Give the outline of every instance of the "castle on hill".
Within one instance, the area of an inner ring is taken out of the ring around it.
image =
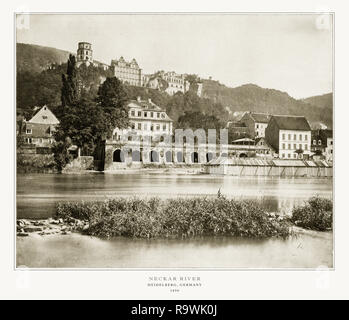
[[[111,70],[116,77],[123,82],[133,86],[146,87],[164,91],[171,95],[173,95],[178,92],[184,93],[188,91],[190,86],[189,82],[185,79],[185,75],[175,73],[174,71],[170,72],[166,72],[162,71],[156,74],[145,75],[134,57],[131,61],[126,61],[122,56],[118,59],[112,60],[110,65],[102,63],[93,59],[93,55],[92,44],[87,42],[79,42],[77,52],[77,67],[83,64],[88,65],[92,65],[96,67],[100,67],[106,70]],[[162,85],[165,80],[166,85]]]

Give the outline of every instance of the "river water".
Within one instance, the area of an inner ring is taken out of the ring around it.
[[[46,236],[32,236],[24,238],[17,237],[17,266],[44,268],[200,268],[316,268],[320,266],[333,267],[333,232],[306,232],[286,240],[278,239],[261,240],[223,237],[219,238],[210,237],[201,239],[172,240],[156,239],[147,240],[141,239],[119,238],[107,240],[77,234]],[[138,196],[142,197],[157,196],[161,198],[198,195],[215,196],[220,188],[221,193],[229,197],[256,199],[263,200],[263,205],[272,211],[289,212],[296,205],[316,194],[328,198],[332,198],[332,179],[325,179],[253,177],[242,177],[199,175],[159,174],[150,173],[134,174],[105,174],[98,173],[79,175],[39,174],[17,175],[17,218],[45,218],[53,215],[56,201],[102,200],[108,197],[127,196]]]
[[[328,198],[332,198],[332,179],[285,178],[267,177],[240,177],[226,176],[142,173],[134,174],[107,174],[98,173],[94,174],[73,175],[51,174],[37,174],[17,175],[17,218],[47,218],[54,214],[56,201],[102,200],[109,197],[128,196],[139,196],[144,197],[155,196],[162,197],[193,196],[198,195],[215,196],[220,188],[221,193],[229,197],[256,199],[263,200],[263,204],[271,211],[289,212],[294,205],[301,205],[303,201],[316,194]]]

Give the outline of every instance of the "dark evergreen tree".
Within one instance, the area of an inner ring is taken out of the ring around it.
[[[67,64],[67,74],[62,74],[62,81],[61,98],[61,102],[63,107],[67,106],[71,106],[75,105],[78,99],[79,93],[78,83],[77,78],[77,74],[75,57],[71,53],[70,55]]]

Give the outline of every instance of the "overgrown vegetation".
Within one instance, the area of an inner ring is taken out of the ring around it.
[[[232,236],[262,238],[266,238],[275,236],[285,238],[290,234],[288,222],[267,213],[259,202],[247,200],[240,200],[228,199],[220,194],[214,198],[203,197],[189,198],[179,198],[162,200],[158,198],[143,199],[139,198],[119,198],[102,201],[59,203],[56,209],[57,218],[69,219],[73,218],[88,221],[88,228],[84,231],[90,235],[105,237],[121,236],[147,238],[161,237],[166,238],[181,238],[199,236]]]
[[[17,173],[48,173],[55,172],[55,164],[54,160],[53,155],[49,154],[48,155],[44,154],[22,154],[18,153],[17,156]]]
[[[316,196],[309,199],[304,205],[293,208],[291,221],[298,226],[309,229],[320,231],[332,230],[333,218],[333,205],[332,200]]]

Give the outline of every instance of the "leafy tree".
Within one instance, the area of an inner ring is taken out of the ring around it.
[[[115,127],[121,128],[127,128],[129,124],[127,103],[128,99],[127,95],[120,80],[115,77],[108,77],[104,82],[99,88],[97,97],[96,101],[102,109],[105,115],[106,126],[106,130],[104,133],[109,137]]]

